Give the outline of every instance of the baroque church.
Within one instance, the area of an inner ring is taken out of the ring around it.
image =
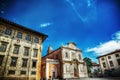
[[[53,51],[52,47],[51,46],[48,48],[47,55],[45,55],[42,59],[42,63],[41,76],[42,78],[48,80],[46,79],[59,78],[65,79],[70,78],[75,78],[88,77],[87,69],[86,64],[83,60],[82,57],[82,51],[75,46],[77,45],[73,42],[68,42],[66,46],[62,46],[57,49]]]

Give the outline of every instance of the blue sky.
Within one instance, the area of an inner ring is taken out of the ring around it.
[[[110,52],[120,48],[119,42],[120,38],[120,11],[120,5],[119,7],[120,1],[118,0],[0,0],[0,17],[2,17],[27,27],[44,33],[48,35],[48,37],[43,44],[43,50],[42,55],[44,56],[46,53],[48,46],[50,45],[52,46],[54,50],[61,46],[62,45],[66,45],[67,42],[71,42],[71,41],[76,43],[78,48],[82,49],[83,58],[84,57],[88,57],[92,59],[92,61],[98,62],[97,61],[96,57]]]

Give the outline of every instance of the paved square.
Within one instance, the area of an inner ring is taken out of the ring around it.
[[[67,79],[70,80],[120,80],[120,78],[81,78],[79,79]]]

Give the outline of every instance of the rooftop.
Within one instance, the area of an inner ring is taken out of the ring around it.
[[[3,22],[9,24],[13,26],[16,26],[24,30],[26,30],[34,33],[35,34],[42,36],[43,36],[43,42],[48,36],[47,35],[37,31],[31,29],[21,25],[11,21],[5,19],[0,17],[0,22]]]
[[[108,53],[104,55],[99,56],[96,58],[99,58],[105,56],[112,54],[119,52],[120,52],[120,49],[119,49],[117,50],[116,50],[110,53]]]

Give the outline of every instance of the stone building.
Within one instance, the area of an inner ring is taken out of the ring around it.
[[[97,57],[99,61],[100,67],[102,71],[102,73],[104,73],[106,69],[107,70],[116,69],[120,68],[120,50],[116,50],[116,51],[110,53]]]
[[[94,73],[95,70],[100,70],[100,65],[95,62],[93,62],[92,65],[91,69],[91,73]]]
[[[42,43],[47,37],[47,35],[41,33],[27,28],[18,24],[12,22],[4,19],[2,18],[0,18],[0,80],[4,78],[6,80],[12,79],[17,80],[40,80],[41,76],[40,77],[41,65],[41,57]]]
[[[47,53],[47,55],[42,58],[42,69],[41,74],[42,72],[42,78],[46,79],[55,78],[64,78],[62,79],[69,78],[77,78],[84,77],[88,77],[86,64],[85,63],[82,58],[82,51],[76,47],[76,44],[72,42],[69,43],[65,46],[61,46],[61,47],[53,51],[51,46],[50,48],[49,46]]]
[[[99,72],[100,74],[100,65],[95,62],[92,62],[92,67],[89,69],[91,69],[91,73],[90,76],[93,77],[97,77],[98,75]]]

